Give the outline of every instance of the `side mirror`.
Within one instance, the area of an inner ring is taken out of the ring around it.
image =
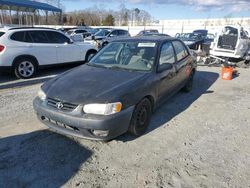
[[[159,65],[157,69],[158,74],[159,73],[163,72],[167,70],[169,70],[173,68],[173,64],[169,63],[164,63],[160,65]]]

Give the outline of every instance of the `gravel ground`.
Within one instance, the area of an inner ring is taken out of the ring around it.
[[[250,69],[239,69],[240,75],[231,81],[222,81],[219,74],[220,69],[211,67],[199,67],[196,75],[194,88],[191,93],[179,93],[168,102],[161,106],[154,114],[148,130],[146,134],[138,138],[125,134],[107,143],[67,137],[51,132],[37,120],[32,108],[32,101],[44,78],[37,81],[21,84],[11,80],[10,85],[0,81],[0,187],[116,187],[228,187],[250,187],[250,101]]]

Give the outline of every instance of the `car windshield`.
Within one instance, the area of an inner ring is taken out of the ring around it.
[[[6,33],[4,32],[0,32],[0,37]]]
[[[116,42],[108,44],[105,48],[104,48],[95,56],[93,58],[88,65],[93,66],[99,66],[112,69],[122,69],[134,71],[149,71],[153,68],[156,52],[156,43],[152,42]]]
[[[99,31],[96,33],[95,32],[95,36],[106,36],[111,32],[107,30],[101,30]]]

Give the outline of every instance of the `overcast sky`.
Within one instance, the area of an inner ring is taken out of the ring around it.
[[[250,0],[61,0],[62,4],[63,4],[67,11],[79,10],[96,6],[108,9],[117,10],[119,7],[122,2],[127,8],[140,8],[145,10],[149,12],[154,18],[159,19],[174,19],[197,18],[208,18],[231,17],[250,17]]]

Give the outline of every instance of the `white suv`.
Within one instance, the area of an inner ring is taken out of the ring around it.
[[[46,66],[65,63],[75,62],[79,62],[88,61],[97,51],[95,46],[90,44],[82,43],[76,43],[62,33],[53,29],[41,28],[4,28],[0,29],[0,68],[12,70],[18,78],[22,78],[26,79],[32,77],[40,66]]]

